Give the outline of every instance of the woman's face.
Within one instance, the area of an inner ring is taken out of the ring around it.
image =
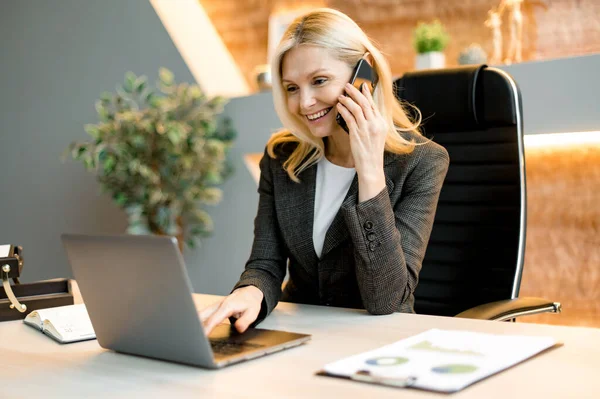
[[[283,88],[287,95],[287,105],[289,112],[298,117],[310,130],[313,135],[321,138],[329,136],[336,131],[343,131],[336,122],[337,111],[335,106],[338,102],[337,98],[344,92],[344,85],[350,80],[352,69],[345,63],[333,57],[327,49],[308,45],[301,45],[287,52],[282,61],[282,80]]]

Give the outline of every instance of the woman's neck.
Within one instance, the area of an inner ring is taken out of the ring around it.
[[[325,145],[325,155],[330,162],[339,166],[350,168],[354,168],[354,160],[352,156],[348,134],[339,128],[339,132],[337,131],[326,138]]]

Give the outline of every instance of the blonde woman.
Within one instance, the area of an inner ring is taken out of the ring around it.
[[[394,96],[391,73],[387,61],[356,23],[342,13],[331,9],[317,9],[295,20],[284,34],[272,62],[274,106],[285,128],[270,138],[260,164],[259,203],[255,224],[253,247],[244,271],[230,296],[200,312],[207,332],[229,317],[240,333],[262,321],[280,301],[366,309],[370,314],[389,314],[393,312],[413,312],[414,292],[429,237],[441,186],[447,171],[449,159],[444,148],[420,136],[417,123],[411,122]],[[371,64],[380,79],[372,95],[366,84],[359,90],[348,84],[354,67],[363,57]],[[335,122],[339,112],[349,127],[348,134]],[[282,284],[288,267],[289,279],[282,293]]]

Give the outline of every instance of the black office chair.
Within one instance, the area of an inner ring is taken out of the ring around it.
[[[450,165],[441,193],[432,231],[415,294],[415,312],[422,314],[450,316],[495,320],[511,320],[518,316],[547,312],[560,312],[561,304],[539,298],[518,298],[524,260],[526,221],[526,191],[522,112],[520,92],[514,80],[504,71],[482,65],[448,69],[419,71],[407,73],[395,82],[397,97],[418,107],[424,120],[422,127],[425,135],[446,148],[450,156]]]

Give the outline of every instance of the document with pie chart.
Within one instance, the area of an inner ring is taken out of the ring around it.
[[[347,378],[360,381],[399,387],[409,387],[444,392],[455,392],[491,375],[510,367],[558,344],[553,337],[500,335],[462,331],[432,329],[422,333],[373,350],[348,357],[326,365],[321,374]]]

